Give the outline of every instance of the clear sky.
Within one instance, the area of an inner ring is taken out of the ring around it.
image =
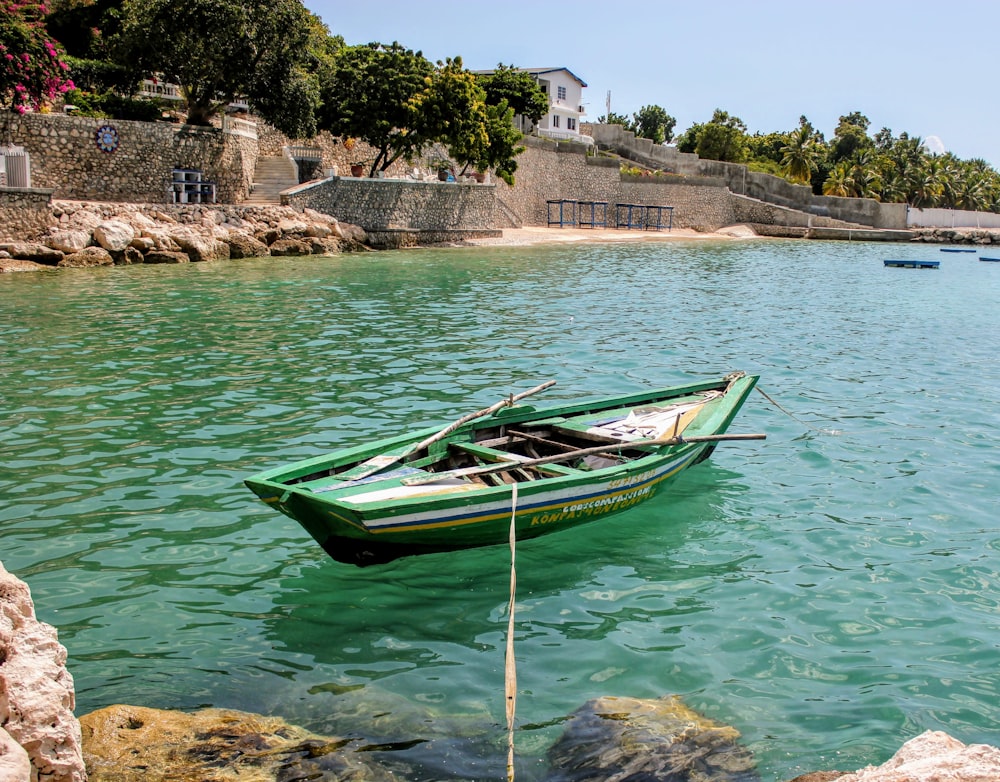
[[[793,130],[803,114],[830,140],[840,117],[857,110],[870,119],[869,135],[885,127],[926,139],[933,136],[960,159],[983,158],[1000,170],[1000,101],[996,79],[1000,70],[1000,0],[686,0],[666,3],[577,0],[509,3],[491,0],[304,0],[306,6],[349,44],[397,41],[434,61],[459,55],[468,69],[493,68],[499,63],[521,67],[566,67],[585,82],[586,122],[605,114],[608,91],[614,113],[630,115],[644,105],[659,105],[677,119],[677,134],[697,122],[707,122],[717,107],[743,119],[750,133]]]

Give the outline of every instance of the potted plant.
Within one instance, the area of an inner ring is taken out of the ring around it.
[[[365,163],[363,162],[355,162],[350,165],[351,175],[354,177],[361,177],[364,175]]]
[[[437,173],[438,179],[443,182],[448,181],[449,177],[452,176],[453,164],[448,158],[440,158],[432,162],[432,167]]]

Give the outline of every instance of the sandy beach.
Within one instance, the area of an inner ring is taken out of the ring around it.
[[[669,231],[648,231],[602,228],[563,228],[543,226],[531,226],[514,229],[503,229],[503,237],[468,240],[468,244],[480,246],[521,246],[550,243],[564,243],[594,241],[607,242],[659,241],[682,240],[725,240],[761,238],[753,230],[746,226],[739,225],[727,227],[711,233],[701,232],[690,229],[676,228]]]

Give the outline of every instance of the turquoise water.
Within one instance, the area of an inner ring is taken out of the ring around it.
[[[2,460],[0,464],[0,561],[30,585],[40,618],[58,627],[76,682],[79,715],[117,701],[161,708],[226,707],[275,714],[313,729],[385,743],[384,760],[406,765],[409,779],[504,779],[506,752],[503,677],[510,553],[503,547],[409,559],[365,570],[332,562],[295,523],[257,502],[240,482],[248,474],[416,424],[435,424],[555,377],[546,403],[720,375],[736,368],[762,374],[760,387],[788,413],[754,393],[732,430],[768,433],[767,441],[726,444],[654,502],[579,531],[523,543],[517,552],[518,777],[542,778],[544,753],[568,715],[590,697],[681,695],[689,706],[739,729],[768,780],[822,768],[853,769],[888,758],[904,740],[926,729],[944,729],[965,742],[994,742],[1000,715],[998,531],[1000,364],[995,360],[1000,266],[933,249],[853,243],[755,242],[649,242],[606,245],[454,249],[0,276]],[[882,268],[886,256],[941,260],[938,271]]]

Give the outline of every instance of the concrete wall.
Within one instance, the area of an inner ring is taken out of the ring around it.
[[[906,224],[910,227],[956,227],[979,228],[1000,228],[1000,214],[962,210],[940,209],[918,209],[910,208],[906,216]]]
[[[0,136],[26,149],[30,155],[32,186],[53,189],[55,198],[154,203],[169,203],[173,168],[202,169],[204,180],[217,183],[217,200],[236,203],[247,197],[257,159],[257,141],[248,137],[226,133],[219,129],[170,124],[112,120],[54,114],[29,113],[22,115],[0,110]],[[96,129],[106,124],[115,127],[120,144],[114,152],[100,151],[95,140]]]
[[[594,125],[587,127],[599,146],[612,150],[649,168],[657,168],[687,176],[709,177],[723,182],[733,193],[746,196],[787,208],[860,225],[889,229],[906,229],[906,204],[883,204],[871,199],[839,198],[814,195],[808,186],[796,185],[773,175],[749,171],[744,165],[719,161],[701,160],[697,155],[678,152],[676,148],[653,144],[649,139],[636,138],[634,134],[617,125]]]

